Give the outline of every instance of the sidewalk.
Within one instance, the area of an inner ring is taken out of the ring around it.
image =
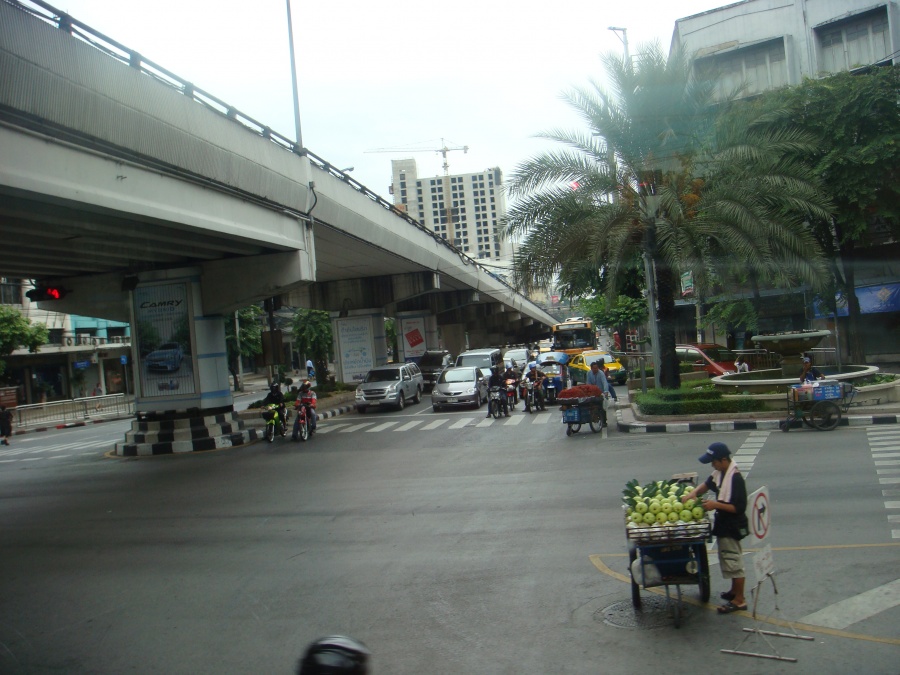
[[[749,413],[741,413],[717,415],[698,415],[690,419],[677,416],[655,416],[641,415],[635,410],[635,406],[620,395],[619,406],[616,410],[617,430],[623,433],[674,433],[719,431],[780,430],[780,424],[787,418],[787,411],[772,410]],[[884,404],[853,407],[840,418],[839,426],[869,426],[900,423],[900,403],[894,402]],[[791,429],[803,428],[802,422],[793,422]]]

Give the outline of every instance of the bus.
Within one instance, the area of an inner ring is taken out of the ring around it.
[[[597,338],[592,319],[579,318],[577,319],[569,319],[561,323],[554,324],[551,329],[552,333],[552,350],[564,352],[568,354],[573,355],[589,350],[597,350]]]

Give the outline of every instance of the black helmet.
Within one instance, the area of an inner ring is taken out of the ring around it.
[[[316,640],[310,644],[298,666],[298,675],[368,675],[368,663],[370,652],[364,644],[352,638],[343,636],[330,636]]]
[[[300,390],[304,392],[306,392],[310,390],[311,386],[311,382],[308,380],[304,380],[301,385]]]
[[[274,383],[270,385],[270,391],[275,392],[279,392],[280,388],[278,383]]]

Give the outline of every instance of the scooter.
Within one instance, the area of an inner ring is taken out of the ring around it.
[[[506,386],[507,408],[510,411],[514,410],[518,399],[517,383],[515,379],[507,379],[505,382]]]
[[[501,399],[501,388],[497,386],[492,386],[489,391],[489,404],[488,411],[495,419],[499,419],[503,414]]]
[[[547,378],[544,386],[545,396],[546,401],[552,404],[556,401],[557,391],[556,382],[551,378]]]

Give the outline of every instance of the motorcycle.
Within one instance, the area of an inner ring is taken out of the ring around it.
[[[312,392],[300,394],[300,397],[296,400],[295,408],[297,415],[295,419],[291,440],[295,441],[299,440],[304,442],[310,438],[315,432],[314,410],[317,404],[316,395]]]
[[[495,419],[499,419],[503,414],[501,399],[501,388],[497,386],[492,386],[489,391],[489,404],[488,411]]]
[[[507,409],[511,411],[515,409],[515,406],[518,400],[517,381],[514,379],[508,379],[505,381],[506,387]]]
[[[522,381],[522,397],[525,407],[525,412],[531,413],[532,411],[545,410],[543,398],[537,393],[537,389],[542,386],[542,382],[535,382],[526,377]]]
[[[287,434],[287,413],[286,408],[273,403],[264,407],[260,414],[266,422],[265,433],[265,437],[268,442],[273,442],[277,432],[283,437]]]

